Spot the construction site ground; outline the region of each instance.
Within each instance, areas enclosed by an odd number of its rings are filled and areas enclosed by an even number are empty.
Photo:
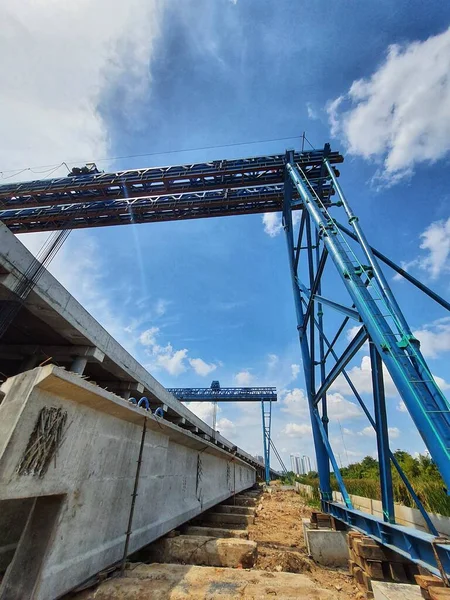
[[[165,600],[198,599],[211,600],[215,598],[222,600],[241,598],[257,599],[262,598],[301,598],[307,600],[357,599],[365,597],[358,591],[353,579],[346,570],[320,566],[308,557],[303,536],[302,519],[310,517],[312,510],[294,490],[284,490],[274,487],[270,493],[266,492],[259,497],[254,524],[247,525],[249,539],[257,542],[257,560],[251,569],[175,564],[146,564],[148,561],[128,563],[124,577],[112,577],[97,587],[71,596],[77,600]]]

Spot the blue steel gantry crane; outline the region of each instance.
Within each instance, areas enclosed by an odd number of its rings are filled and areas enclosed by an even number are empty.
[[[270,451],[273,450],[281,466],[284,473],[287,472],[284,464],[277,450],[271,437],[271,428],[272,402],[277,401],[276,387],[221,387],[219,381],[212,381],[210,388],[168,388],[168,391],[172,393],[178,400],[185,402],[212,402],[214,405],[214,411],[212,428],[215,432],[216,426],[216,414],[217,402],[261,402],[264,458],[265,480],[267,485],[271,481]]]
[[[186,165],[76,176],[0,186],[0,219],[14,232],[50,231],[133,223],[142,223],[281,211],[286,239],[307,396],[318,469],[322,509],[438,575],[450,574],[450,545],[441,538],[389,447],[388,423],[383,378],[384,365],[449,490],[450,486],[450,406],[435,380],[381,269],[378,258],[447,310],[450,304],[370,245],[338,182],[339,172],[336,167],[344,158],[326,144],[324,149]],[[382,495],[383,519],[355,510],[339,469],[328,433],[329,425],[327,395],[338,377],[345,380],[376,433]],[[422,514],[429,529],[427,533],[395,524],[391,466],[396,469]],[[373,411],[369,410],[346,369],[366,340],[369,344],[373,394]],[[342,504],[334,502],[330,482],[330,463],[344,500]],[[357,332],[347,345],[348,322],[358,323]],[[327,270],[333,283],[327,295]],[[336,316],[340,313],[344,319],[337,326]]]

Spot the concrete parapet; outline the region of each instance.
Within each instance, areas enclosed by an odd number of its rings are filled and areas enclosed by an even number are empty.
[[[204,536],[181,535],[174,537],[161,539],[153,543],[149,548],[144,551],[148,562],[160,562],[223,567],[237,567],[250,568],[254,565],[257,555],[257,542],[242,539],[226,538],[220,538]]]

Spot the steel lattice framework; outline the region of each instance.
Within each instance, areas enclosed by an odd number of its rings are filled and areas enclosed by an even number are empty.
[[[437,574],[450,573],[450,546],[441,538],[389,447],[388,420],[383,378],[383,366],[389,374],[413,421],[441,474],[446,486],[450,489],[450,406],[436,382],[393,294],[378,260],[383,261],[447,310],[450,304],[370,245],[338,182],[339,173],[335,166],[344,159],[327,144],[322,150],[271,156],[105,174],[88,175],[0,186],[0,219],[15,232],[39,231],[110,225],[282,211],[307,395],[318,468],[322,509]],[[338,377],[345,381],[376,433],[383,509],[383,519],[355,510],[340,472],[330,440],[327,396]],[[391,469],[396,469],[426,521],[428,533],[395,524]],[[368,407],[350,377],[347,366],[367,341],[369,347],[374,402]],[[335,474],[344,503],[333,502],[330,480],[330,465]],[[357,324],[356,332],[347,344],[348,325],[351,321]],[[329,273],[332,283],[328,294],[325,272]],[[348,222],[347,228],[338,219]]]
[[[210,388],[167,388],[179,401],[203,401],[216,403],[221,402],[261,402],[262,420],[263,446],[264,456],[265,480],[268,485],[271,479],[270,453],[272,449],[277,457],[284,472],[287,471],[271,437],[272,402],[277,401],[276,387],[255,387],[223,388],[218,381],[213,381]],[[213,429],[215,429],[215,419],[214,417]]]

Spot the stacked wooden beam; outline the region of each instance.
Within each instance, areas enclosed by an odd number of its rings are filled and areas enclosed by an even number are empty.
[[[420,587],[423,598],[427,600],[450,600],[450,588],[444,586],[444,582],[439,578],[432,575],[416,575],[415,579],[417,583]]]
[[[343,522],[339,520],[328,514],[317,511],[313,511],[310,517],[310,529],[332,529],[338,531],[343,531],[347,530],[347,525]]]
[[[332,525],[332,520],[331,522],[332,517],[328,514],[317,511],[312,511],[310,518],[310,525],[311,529],[320,529],[322,528],[331,529]]]
[[[355,580],[361,592],[368,598],[373,598],[372,587],[371,580],[387,581],[401,583],[415,583],[414,576],[419,573],[418,567],[413,563],[407,559],[375,542],[372,538],[365,536],[361,533],[352,531],[348,533],[349,561],[349,569]]]

